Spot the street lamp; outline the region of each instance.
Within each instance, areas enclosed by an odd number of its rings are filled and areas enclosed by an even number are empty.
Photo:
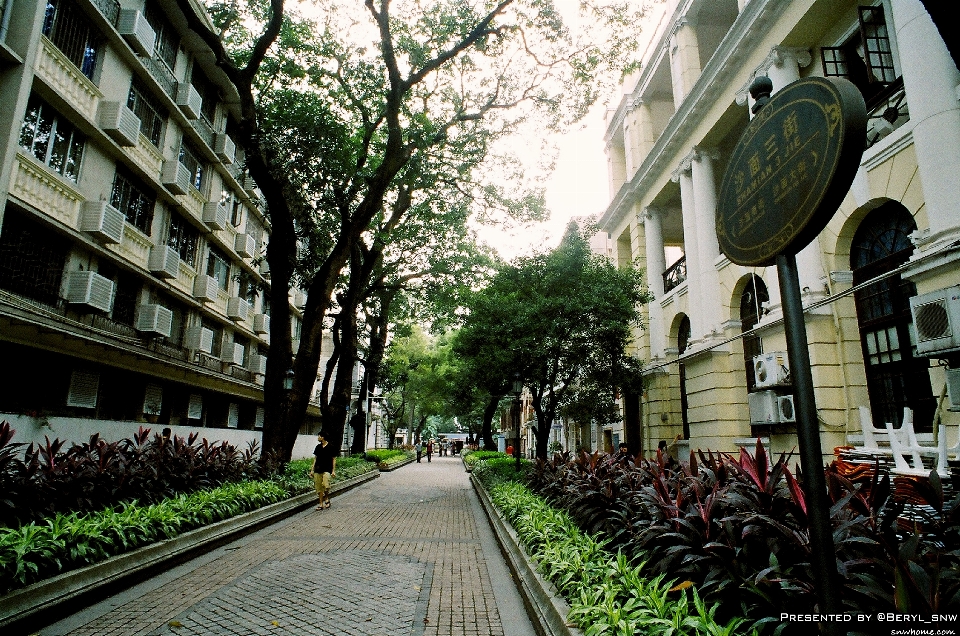
[[[284,390],[289,391],[293,389],[293,386],[295,374],[294,369],[290,368],[285,372],[284,378],[283,385]]]
[[[516,461],[516,470],[518,474],[521,467],[521,459],[520,444],[521,438],[520,434],[521,420],[521,411],[520,396],[523,388],[523,384],[519,372],[514,372],[513,377],[514,411],[514,423],[516,427],[516,443],[514,446],[514,454]]]

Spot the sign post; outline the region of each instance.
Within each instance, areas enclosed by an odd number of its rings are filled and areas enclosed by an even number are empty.
[[[840,78],[803,78],[781,89],[773,98],[768,98],[772,85],[767,77],[758,77],[749,89],[755,99],[754,116],[735,148],[720,190],[716,224],[720,248],[733,263],[746,266],[777,266],[791,375],[793,379],[803,486],[809,520],[812,564],[817,577],[819,613],[836,614],[843,612],[830,520],[817,413],[795,255],[823,230],[847,193],[858,168],[865,144],[867,115],[864,100],[853,84]],[[835,633],[834,622],[823,622],[824,633]]]

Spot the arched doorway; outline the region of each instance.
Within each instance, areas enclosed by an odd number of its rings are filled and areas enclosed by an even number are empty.
[[[750,278],[741,294],[740,307],[741,333],[749,332],[758,324],[762,315],[762,304],[769,301],[769,294],[765,284],[761,278],[751,274]],[[742,337],[743,352],[745,361],[746,379],[747,392],[753,391],[756,383],[753,367],[753,357],[762,353],[761,338],[757,335],[751,335]]]
[[[683,439],[690,439],[690,433],[688,415],[688,407],[685,377],[685,366],[683,362],[679,362],[679,372],[681,411],[683,434]],[[689,317],[683,316],[678,327],[677,340],[678,353],[682,356],[688,346],[691,335],[691,326]]]
[[[905,406],[913,409],[915,428],[919,431],[931,431],[935,403],[928,372],[929,364],[926,359],[914,357],[909,298],[917,293],[915,285],[896,274],[868,286],[855,293],[855,299],[871,410],[875,426],[891,421],[897,428],[901,424]],[[915,221],[903,205],[895,201],[890,201],[875,209],[866,216],[856,232],[851,247],[851,264],[854,286],[895,269],[909,259],[914,249],[909,236],[917,227]]]

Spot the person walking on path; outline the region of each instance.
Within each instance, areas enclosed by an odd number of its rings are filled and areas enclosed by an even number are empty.
[[[433,451],[433,441],[431,440],[427,442],[426,449],[427,460],[430,464]]]
[[[418,440],[415,446],[416,456],[416,462],[421,464],[421,460],[423,449],[422,442]]]
[[[333,448],[325,438],[322,432],[318,436],[318,443],[314,450],[314,460],[309,473],[312,476],[319,501],[316,510],[321,510],[325,508],[330,508],[329,488],[331,479],[335,474],[336,457]]]

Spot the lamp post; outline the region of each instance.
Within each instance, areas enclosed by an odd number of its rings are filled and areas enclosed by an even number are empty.
[[[514,416],[514,423],[516,427],[516,443],[514,446],[514,454],[516,461],[516,470],[519,474],[521,467],[520,437],[521,417],[521,411],[520,396],[523,388],[523,384],[519,372],[514,372],[513,377],[513,386],[514,402],[513,406]]]

